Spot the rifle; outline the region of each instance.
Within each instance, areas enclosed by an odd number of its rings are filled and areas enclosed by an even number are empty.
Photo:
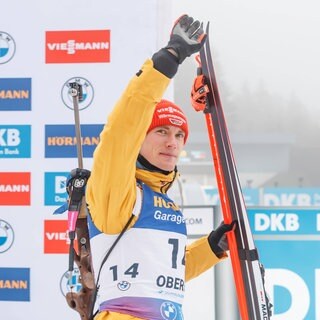
[[[69,256],[69,280],[71,278],[75,262],[80,270],[80,282],[82,287],[79,291],[75,293],[71,291],[66,294],[66,299],[69,306],[80,314],[81,320],[93,320],[95,304],[99,287],[99,281],[102,268],[118,242],[129,227],[134,217],[133,213],[124,227],[108,250],[97,271],[96,283],[95,280],[91,252],[89,232],[87,221],[88,211],[85,199],[85,190],[86,184],[90,176],[90,171],[83,169],[83,161],[81,139],[81,130],[80,126],[78,100],[81,101],[82,97],[82,93],[81,86],[76,83],[69,83],[70,89],[70,93],[73,98],[77,146],[78,168],[72,170],[66,184],[67,192],[69,196],[68,201],[68,233],[70,241]],[[56,210],[56,213],[61,213],[67,210],[64,206]],[[74,250],[74,241],[77,236],[78,252]]]
[[[75,82],[69,84],[70,88],[69,92],[73,99],[76,140],[78,168],[72,170],[66,184],[67,192],[69,196],[68,201],[68,233],[70,241],[69,254],[69,266],[68,271],[70,280],[74,267],[75,262],[80,272],[80,276],[79,280],[82,286],[79,292],[68,292],[66,295],[66,300],[69,306],[80,314],[81,320],[90,320],[91,316],[92,298],[95,285],[91,254],[90,240],[87,219],[88,212],[85,199],[85,190],[86,184],[90,176],[90,171],[83,168],[83,159],[81,137],[81,132],[79,112],[79,106],[78,102],[83,100],[82,86]],[[74,248],[74,240],[77,239],[78,249],[78,253]]]

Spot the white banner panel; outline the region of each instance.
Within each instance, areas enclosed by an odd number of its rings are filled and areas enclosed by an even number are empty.
[[[26,1],[11,0],[1,4],[0,43],[0,260],[0,318],[8,320],[34,319],[38,320],[79,319],[79,315],[68,307],[63,295],[71,289],[64,275],[68,267],[67,215],[54,216],[52,212],[66,200],[65,181],[69,171],[78,166],[76,157],[73,106],[68,91],[68,82],[77,82],[82,85],[85,100],[79,104],[83,141],[84,167],[90,169],[92,162],[92,153],[98,141],[99,133],[110,111],[131,77],[137,72],[144,61],[165,43],[161,41],[168,35],[172,22],[170,1],[148,0],[132,1],[128,0],[110,1]],[[73,274],[73,290],[78,291],[78,273]]]

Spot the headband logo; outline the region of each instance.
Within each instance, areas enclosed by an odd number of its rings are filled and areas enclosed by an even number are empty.
[[[183,125],[183,121],[178,119],[170,118],[169,119],[170,123],[175,126],[179,126],[179,127]]]

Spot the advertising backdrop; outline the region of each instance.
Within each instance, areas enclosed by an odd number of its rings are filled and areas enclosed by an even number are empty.
[[[266,289],[270,296],[273,305],[274,303],[272,320],[301,319],[316,320],[320,319],[319,301],[320,287],[320,271],[319,273],[320,259],[318,253],[320,249],[320,212],[319,208],[275,207],[258,207],[248,209],[249,218],[256,244],[259,251],[260,258],[266,270]]]
[[[64,204],[67,198],[65,190],[66,179],[71,169],[77,167],[75,131],[72,98],[69,93],[69,83],[76,82],[82,87],[84,99],[79,103],[84,162],[84,168],[91,170],[93,152],[99,141],[99,134],[113,106],[130,79],[139,69],[143,62],[159,48],[165,45],[174,19],[171,14],[172,0],[120,0],[116,2],[106,0],[84,1],[31,1],[11,0],[1,4],[0,37],[0,319],[7,320],[77,320],[80,316],[68,307],[65,298],[67,292],[80,290],[79,271],[76,267],[69,282],[67,275],[69,246],[66,215],[52,215],[56,208]],[[274,305],[274,320],[320,319],[319,297],[320,291],[319,251],[320,211],[313,208],[320,205],[320,188],[267,188],[263,190],[243,188],[246,205],[256,207],[249,210],[250,222],[263,263],[266,269],[266,286]],[[213,301],[220,295],[215,293],[214,272],[211,268],[202,276],[188,283],[185,307],[185,320],[204,319],[214,319],[216,305]],[[212,211],[207,208],[185,211],[190,241],[210,232],[213,227]],[[219,202],[217,189],[211,186],[203,189],[208,204],[216,206]],[[173,92],[171,85],[166,94],[166,98],[172,98]],[[232,282],[232,277],[228,269],[227,278]],[[233,294],[228,291],[227,300]]]
[[[112,1],[49,1],[39,2],[35,0],[27,1],[12,0],[1,4],[0,41],[0,274],[0,320],[43,319],[79,319],[79,315],[67,306],[64,296],[70,290],[79,291],[78,270],[74,272],[71,283],[67,281],[66,272],[68,268],[68,244],[66,215],[53,215],[54,210],[66,201],[65,184],[67,174],[77,166],[72,98],[69,93],[69,82],[77,82],[83,87],[84,100],[79,104],[85,169],[91,169],[93,151],[99,141],[99,134],[111,109],[130,79],[137,72],[144,61],[166,43],[172,22],[170,1],[146,0],[136,1],[120,0],[116,4]],[[172,94],[170,88],[166,93],[170,99]]]

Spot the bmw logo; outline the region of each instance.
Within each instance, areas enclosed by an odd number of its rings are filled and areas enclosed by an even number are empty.
[[[16,47],[14,39],[7,33],[5,32],[0,31],[0,64],[2,64],[6,63],[12,59],[15,53]]]
[[[60,281],[60,290],[65,297],[67,293],[70,292],[76,293],[80,291],[82,287],[82,285],[80,279],[81,274],[78,268],[74,268],[74,269],[71,273],[68,271],[65,272],[62,277]]]
[[[172,302],[166,301],[161,304],[160,309],[161,315],[164,320],[174,320],[177,318],[178,312],[176,307]]]
[[[14,232],[10,224],[5,221],[0,219],[0,253],[2,253],[10,249],[14,241]]]
[[[129,282],[127,281],[120,281],[117,286],[119,290],[124,291],[128,290],[130,287],[131,286]]]
[[[69,109],[73,110],[74,108],[73,101],[73,97],[70,92],[71,87],[72,88],[71,84],[76,83],[81,87],[82,91],[82,98],[80,102],[79,100],[79,110],[81,110],[85,109],[92,103],[94,96],[94,92],[93,87],[90,82],[86,79],[81,77],[73,77],[66,81],[63,86],[61,91],[61,95],[63,102]]]

